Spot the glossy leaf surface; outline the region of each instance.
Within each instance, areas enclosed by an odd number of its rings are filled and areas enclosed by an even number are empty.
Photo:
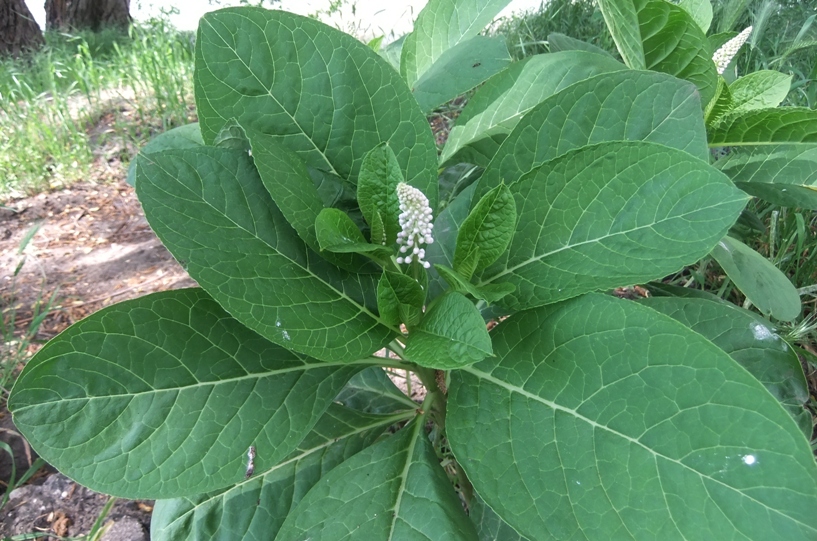
[[[307,165],[355,183],[364,155],[380,143],[392,141],[406,181],[423,191],[433,203],[437,200],[435,171],[436,149],[428,123],[406,85],[386,60],[354,38],[317,21],[282,11],[243,7],[224,9],[206,14],[201,20],[196,45],[196,103],[204,140],[209,143],[224,123],[233,117],[246,128],[273,136],[283,145],[300,155]]]
[[[9,403],[16,424],[41,456],[72,478],[97,491],[130,498],[169,498],[206,492],[238,482],[244,477],[248,447],[257,448],[256,468],[265,469],[289,455],[312,428],[346,382],[361,368],[321,362],[297,355],[262,338],[228,315],[217,303],[199,288],[153,294],[106,308],[75,324],[46,346],[30,362],[18,380]]]
[[[728,303],[691,298],[653,297],[638,301],[645,305],[669,316],[702,335],[719,347],[756,377],[777,400],[786,408],[807,438],[811,437],[812,424],[811,415],[803,406],[809,400],[808,386],[797,353],[776,333],[773,325],[756,314]]]
[[[730,114],[738,114],[747,112],[751,110],[776,107],[784,101],[790,90],[792,76],[771,70],[760,70],[741,77],[732,83],[729,88],[732,99]]]
[[[447,424],[451,447],[477,491],[504,520],[530,539],[690,539],[811,540],[817,533],[817,468],[807,441],[781,405],[752,376],[716,346],[672,319],[632,302],[591,294],[561,304],[513,315],[492,333],[497,356],[452,373]]]
[[[751,248],[737,240],[728,236],[719,241],[712,251],[712,255],[741,292],[762,312],[781,320],[788,321],[795,319],[800,313],[801,309],[799,294],[790,281],[774,264]]]
[[[184,261],[191,276],[242,323],[276,343],[327,361],[359,359],[376,351],[389,342],[394,331],[383,324],[375,313],[374,291],[377,275],[351,274],[332,266],[305,246],[269,197],[249,156],[243,152],[207,147],[201,149],[154,154],[139,164],[137,191],[148,221],[163,243],[178,260]],[[313,310],[314,303],[323,305],[324,311]]]
[[[507,254],[481,274],[476,284],[513,283],[517,290],[500,301],[503,306],[515,310],[544,305],[594,290],[638,283],[662,277],[705,256],[735,221],[746,203],[746,196],[732,185],[726,176],[685,152],[646,142],[613,142],[580,148],[543,164],[509,187],[517,203],[518,220],[515,234]]]

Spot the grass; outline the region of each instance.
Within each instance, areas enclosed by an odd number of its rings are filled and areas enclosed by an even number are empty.
[[[109,30],[97,34],[89,33],[72,34],[46,33],[46,47],[34,55],[23,59],[0,61],[0,201],[69,185],[77,180],[89,178],[97,147],[114,138],[121,140],[120,160],[128,161],[134,150],[157,132],[189,122],[191,118],[193,55],[193,34],[177,32],[162,18],[133,26],[127,35]],[[94,133],[93,126],[104,116],[110,117],[103,133]]]

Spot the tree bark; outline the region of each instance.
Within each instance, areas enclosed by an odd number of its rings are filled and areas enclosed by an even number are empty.
[[[89,29],[96,32],[105,27],[127,28],[131,21],[129,10],[130,0],[46,0],[45,4],[46,16],[46,26],[48,30],[78,30]]]
[[[0,0],[0,56],[16,56],[27,49],[35,49],[43,44],[43,39],[41,31],[23,0]]]

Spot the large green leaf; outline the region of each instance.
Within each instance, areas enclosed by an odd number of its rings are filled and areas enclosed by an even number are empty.
[[[583,51],[566,51],[558,53],[531,56],[510,66],[487,81],[468,102],[451,131],[440,158],[441,163],[447,162],[465,147],[477,147],[489,160],[502,140],[509,133],[526,112],[550,96],[572,84],[601,73],[622,70],[626,67],[609,56]]]
[[[738,187],[752,195],[779,205],[817,210],[817,145],[775,145],[732,149],[728,155],[715,163],[716,167],[729,176]]]
[[[287,518],[276,541],[335,541],[341,539],[357,539],[369,541],[424,541],[440,539],[455,541],[477,541],[476,532],[464,512],[461,503],[454,492],[424,431],[424,423],[416,421],[396,434],[362,451],[335,468],[325,476],[311,489]]]
[[[493,331],[496,357],[451,373],[447,430],[454,453],[481,497],[505,520],[522,534],[538,541],[570,539],[682,539],[809,540],[817,538],[817,466],[808,443],[789,415],[755,378],[713,344],[669,317],[634,303],[594,294],[510,317]]]
[[[753,110],[740,115],[730,116],[718,123],[709,130],[709,146],[735,146],[789,143],[817,143],[817,111],[807,108],[785,107],[767,109]]]
[[[308,433],[349,378],[360,368],[321,362],[292,353],[260,337],[235,320],[201,289],[189,289],[154,294],[108,307],[79,322],[50,342],[31,360],[17,382],[8,404],[17,426],[40,455],[71,478],[95,490],[129,498],[170,498],[214,490],[237,482],[245,476],[247,450],[253,445],[257,450],[256,467],[265,470],[290,454]]]
[[[391,424],[407,418],[407,414],[392,416],[376,416],[360,413],[333,404],[293,454],[262,472],[256,467],[253,476],[229,488],[191,497],[157,501],[151,520],[151,540],[156,541],[238,540],[253,541],[267,541],[275,538],[288,513],[295,507],[303,496],[325,473],[371,444]]]
[[[353,376],[334,400],[350,408],[368,413],[383,414],[406,410],[416,410],[417,406],[412,400],[396,387],[382,367],[376,366],[366,369]]]
[[[799,294],[788,278],[767,259],[748,246],[733,238],[726,236],[712,249],[712,255],[741,292],[762,312],[781,320],[788,321],[795,319],[800,313],[801,309]]]
[[[693,85],[664,74],[636,71],[623,71],[603,74],[583,80],[553,95],[527,113],[505,140],[479,181],[478,195],[484,194],[503,180],[510,184],[539,165],[575,148],[606,141],[640,140],[649,141],[684,150],[703,160],[709,159],[705,127],[700,113],[701,107],[697,90]]]
[[[690,15],[700,27],[704,34],[709,30],[713,17],[713,8],[710,0],[679,0],[678,5],[690,14]]]
[[[391,141],[407,182],[422,190],[433,204],[436,200],[436,147],[428,123],[406,85],[385,59],[354,38],[317,21],[285,12],[240,6],[208,13],[201,19],[196,44],[196,103],[204,141],[210,143],[225,121],[234,118],[248,129],[274,136],[285,146],[299,154],[309,166],[355,182],[364,155],[381,142]]]
[[[507,253],[478,277],[477,285],[511,282],[517,289],[499,302],[504,306],[516,310],[548,304],[590,291],[638,283],[662,277],[705,256],[734,223],[748,198],[733,186],[727,177],[707,164],[682,151],[648,142],[609,142],[573,150],[536,168],[509,187],[516,200],[518,219],[514,238]]]
[[[651,297],[639,302],[669,316],[702,335],[726,352],[759,380],[774,397],[778,399],[795,420],[807,438],[811,438],[812,426],[811,414],[802,406],[809,400],[808,386],[797,354],[774,330],[774,325],[755,314],[728,303],[696,298]]]
[[[145,154],[170,149],[195,148],[204,144],[198,122],[171,129],[158,135],[147,143],[139,152]],[[136,164],[139,157],[138,154],[131,162],[128,168],[126,182],[132,186],[135,186],[136,174]]]
[[[402,47],[400,69],[402,75],[411,88],[418,82],[447,51],[479,34],[488,23],[508,4],[511,0],[430,0],[420,13],[414,23],[414,30],[406,38]]]
[[[605,19],[620,53],[630,67],[637,69],[647,69],[667,73],[694,83],[700,91],[702,104],[707,104],[714,95],[717,85],[717,72],[712,58],[713,52],[704,32],[690,13],[680,6],[664,0],[604,0],[600,3]]]
[[[281,214],[267,193],[249,156],[243,152],[202,146],[199,150],[170,151],[148,155],[138,163],[137,192],[151,226],[171,253],[186,266],[190,275],[239,321],[276,343],[324,360],[353,360],[373,353],[389,342],[395,330],[383,325],[374,312],[376,275],[351,274],[332,266],[307,248]]]
[[[469,516],[476,525],[479,541],[530,541],[520,535],[509,525],[502,520],[478,495],[474,495],[470,503],[469,510]]]
[[[510,64],[511,60],[504,37],[494,37],[476,36],[444,52],[434,65],[416,82],[412,89],[415,98],[423,112],[431,112],[437,107],[472,89]]]

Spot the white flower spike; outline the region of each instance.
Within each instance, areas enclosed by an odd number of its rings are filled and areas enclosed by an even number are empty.
[[[731,61],[748,39],[752,32],[752,26],[749,26],[735,37],[728,41],[717,50],[713,56],[713,60],[716,65],[717,73],[722,75]]]
[[[401,182],[396,189],[401,213],[398,218],[401,230],[397,235],[397,242],[400,246],[399,250],[402,255],[410,251],[407,255],[396,258],[398,264],[409,264],[413,261],[417,261],[425,268],[430,268],[430,262],[424,261],[425,251],[420,245],[433,243],[432,231],[433,227],[432,220],[432,214],[427,197],[418,189]]]

